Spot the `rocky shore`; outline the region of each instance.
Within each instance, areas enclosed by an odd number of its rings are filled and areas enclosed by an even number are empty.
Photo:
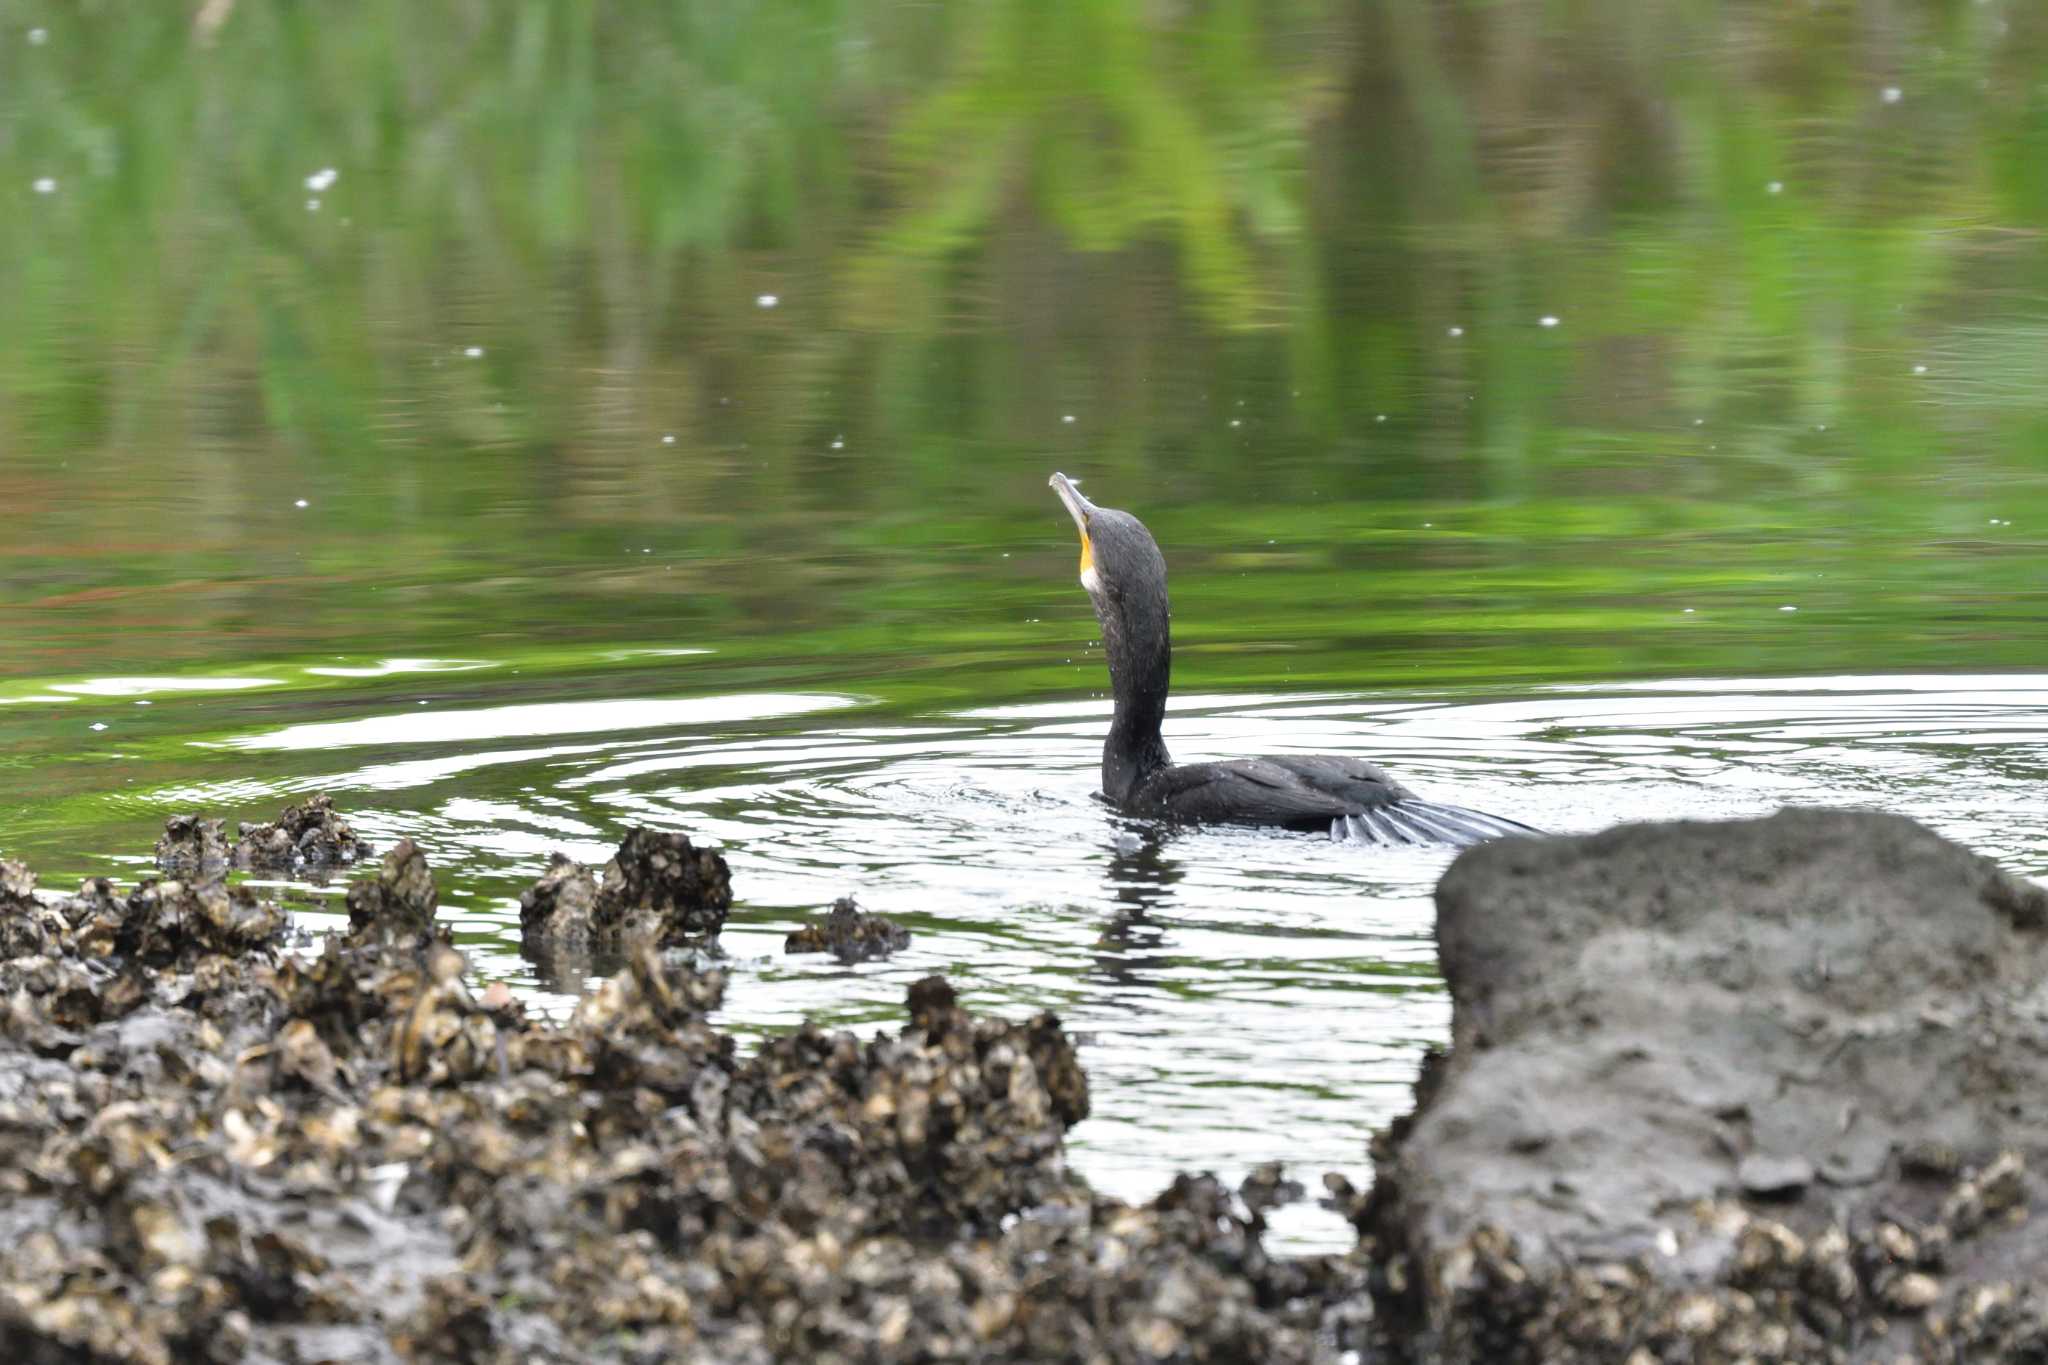
[[[70,897],[45,897],[20,863],[0,867],[0,1361],[570,1361],[1311,1360],[1331,1347],[1323,1307],[1358,1287],[1341,1261],[1277,1261],[1262,1250],[1260,1213],[1210,1178],[1183,1178],[1143,1208],[1095,1197],[1066,1167],[1061,1134],[1089,1112],[1087,1079],[1056,1017],[1007,1021],[972,1013],[938,977],[911,988],[901,1029],[869,1039],[802,1028],[745,1057],[709,1022],[727,982],[707,946],[732,899],[723,859],[676,836],[634,830],[603,874],[558,861],[526,899],[538,946],[601,940],[622,965],[561,1024],[530,1017],[502,985],[479,990],[434,920],[433,878],[418,850],[403,841],[348,892],[348,933],[297,945],[277,905],[218,876],[234,859],[215,822],[179,817],[167,833],[161,861],[182,874],[126,890],[95,880]]]
[[[1090,1111],[1082,1060],[1056,1018],[978,1015],[937,976],[910,988],[901,1026],[868,1038],[804,1027],[745,1055],[711,1022],[727,984],[715,943],[734,898],[724,859],[677,834],[633,830],[604,870],[557,859],[520,901],[530,951],[597,955],[616,970],[561,1023],[531,1016],[503,985],[480,986],[437,922],[432,868],[404,841],[347,889],[350,929],[315,943],[234,868],[341,874],[372,853],[321,797],[229,841],[209,817],[177,816],[157,849],[164,878],[50,895],[21,864],[0,860],[0,1361],[759,1361],[1926,1362],[2048,1360],[2048,1238],[2032,1219],[2048,1154],[2048,894],[1899,817],[1803,810],[1748,823],[1633,826],[1581,838],[1507,839],[1463,854],[1440,885],[1438,939],[1456,1010],[1450,1048],[1425,1062],[1415,1112],[1372,1140],[1379,1178],[1368,1192],[1326,1182],[1361,1234],[1347,1257],[1276,1258],[1263,1248],[1264,1212],[1299,1189],[1273,1169],[1234,1191],[1191,1173],[1141,1207],[1099,1197],[1066,1167],[1062,1135]],[[853,959],[893,946],[902,931],[844,902],[792,945]]]

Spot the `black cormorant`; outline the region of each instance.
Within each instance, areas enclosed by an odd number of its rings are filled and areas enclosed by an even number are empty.
[[[1094,604],[1110,674],[1115,708],[1102,755],[1102,796],[1129,815],[1197,823],[1231,823],[1326,831],[1332,836],[1386,844],[1471,844],[1503,834],[1538,832],[1520,822],[1418,798],[1371,763],[1341,756],[1282,756],[1174,765],[1160,734],[1170,680],[1169,606],[1165,560],[1149,531],[1130,513],[1096,506],[1064,474],[1054,473],[1049,481],[1073,517],[1080,535],[1080,581]]]

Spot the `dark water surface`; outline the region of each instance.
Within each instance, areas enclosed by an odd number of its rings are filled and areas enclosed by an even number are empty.
[[[1840,801],[1905,811],[2034,875],[2048,869],[2048,84],[2048,9],[2023,3],[1334,2],[585,5],[466,0],[361,7],[0,4],[0,853],[30,858],[49,886],[110,868],[134,876],[166,813],[196,807],[247,819],[324,788],[377,840],[418,838],[481,970],[564,1006],[518,956],[514,897],[555,848],[598,862],[635,822],[719,840],[735,868],[728,1024],[754,1037],[802,1018],[894,1028],[907,982],[943,969],[978,1008],[1057,1009],[1086,1036],[1097,1111],[1073,1141],[1082,1168],[1118,1192],[1146,1194],[1175,1167],[1361,1169],[1368,1128],[1404,1108],[1419,1049],[1447,1033],[1427,896],[1446,855],[1339,848],[1305,837],[1132,828],[1091,801],[1106,683],[1052,469],[1151,523],[1174,570],[1177,758],[1326,749],[1378,757],[1422,790],[1562,829]],[[788,927],[848,891],[915,930],[905,956],[854,970],[779,954]],[[1344,1229],[1298,1210],[1293,1244],[1337,1245]]]

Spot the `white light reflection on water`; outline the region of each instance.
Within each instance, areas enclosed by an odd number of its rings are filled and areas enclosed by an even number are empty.
[[[760,693],[720,697],[675,699],[628,699],[537,704],[438,712],[434,714],[398,713],[345,721],[302,724],[231,740],[227,747],[254,750],[317,750],[376,745],[482,742],[521,737],[598,733],[755,721],[855,705],[854,698],[821,694]]]
[[[408,712],[297,726],[236,740],[240,779],[254,754],[406,746],[320,776],[373,839],[417,838],[442,878],[445,912],[486,975],[512,980],[541,1009],[564,1010],[577,983],[543,983],[518,953],[516,894],[556,849],[601,863],[626,827],[643,822],[723,844],[740,901],[724,935],[734,970],[721,1022],[747,1038],[812,1017],[865,1032],[900,1026],[903,990],[921,975],[945,971],[975,1007],[1016,1014],[1052,1007],[1085,1042],[1095,1114],[1071,1135],[1076,1165],[1113,1193],[1147,1198],[1177,1169],[1213,1169],[1233,1181],[1259,1161],[1283,1159],[1312,1192],[1325,1169],[1362,1181],[1369,1131],[1405,1110],[1420,1048],[1448,1035],[1449,1005],[1435,974],[1430,894],[1448,851],[1370,849],[1261,830],[1150,831],[1117,818],[1092,798],[1106,707],[1095,700],[904,715],[829,694],[759,694],[680,701],[630,699]],[[1167,724],[1176,758],[1326,751],[1371,755],[1421,792],[1571,832],[1644,818],[1730,818],[1790,804],[1856,804],[1904,812],[2029,874],[2048,867],[2048,677],[1914,677],[1669,681],[1452,697],[1241,694],[1179,697]],[[853,968],[781,953],[781,937],[803,917],[848,892],[913,929],[913,946],[892,961]],[[1343,1247],[1349,1228],[1309,1206],[1277,1224],[1279,1242],[1294,1249]],[[209,793],[158,791],[167,806]],[[829,726],[805,718],[830,707],[841,712]]]

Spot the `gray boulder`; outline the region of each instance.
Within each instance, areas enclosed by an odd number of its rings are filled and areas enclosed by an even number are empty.
[[[2025,1217],[2048,1167],[2048,893],[1899,816],[1791,809],[1764,820],[1627,826],[1584,838],[1502,839],[1461,855],[1437,889],[1439,951],[1455,1005],[1452,1051],[1425,1067],[1416,1109],[1378,1142],[1379,1178],[1357,1217],[1384,1262],[1375,1307],[1394,1356],[1413,1360],[1658,1362],[2008,1359],[2048,1350],[2048,1234]]]

